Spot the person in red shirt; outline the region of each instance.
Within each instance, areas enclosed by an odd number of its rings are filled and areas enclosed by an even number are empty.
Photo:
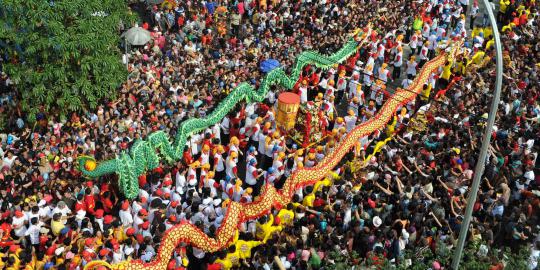
[[[116,201],[112,197],[112,195],[110,191],[105,191],[101,197],[101,201],[103,205],[105,213],[111,213]]]
[[[95,199],[94,195],[92,191],[92,186],[90,186],[86,188],[85,191],[84,201],[86,205],[86,211],[93,215],[95,211],[96,204],[95,203]]]
[[[11,224],[7,222],[3,222],[0,226],[0,247],[5,247],[13,245],[14,242],[11,239],[11,238],[10,234],[12,229],[12,225]]]
[[[84,196],[83,194],[79,194],[77,197],[77,202],[75,204],[75,212],[77,212],[81,210],[87,211],[87,206],[84,200]]]

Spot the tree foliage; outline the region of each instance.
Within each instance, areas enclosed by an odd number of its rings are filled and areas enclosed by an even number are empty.
[[[115,97],[117,88],[126,79],[127,71],[121,60],[120,39],[120,31],[123,24],[129,26],[132,18],[125,1],[119,0],[41,0],[37,1],[17,0],[0,0],[0,39],[5,43],[0,48],[0,53],[9,56],[9,62],[5,64],[5,70],[16,84],[22,100],[22,109],[29,113],[30,119],[41,109],[65,115],[70,112],[96,107],[104,97]]]
[[[434,253],[430,248],[411,249],[407,249],[403,255],[398,265],[387,260],[382,261],[380,265],[374,267],[372,262],[369,258],[360,263],[357,263],[358,255],[353,250],[352,254],[346,255],[340,249],[330,251],[323,263],[324,267],[321,269],[371,269],[375,270],[382,269],[411,270],[420,270],[431,269],[434,261],[438,261],[443,266],[452,264],[451,263],[454,250],[442,243],[438,247]],[[464,251],[460,264],[460,269],[475,270],[485,270],[495,263],[501,262],[505,265],[505,269],[511,269],[515,270],[528,269],[529,255],[531,254],[530,247],[526,246],[522,246],[518,251],[513,252],[508,248],[497,249],[489,248],[489,252],[484,257],[478,254],[479,248],[481,244],[487,245],[479,241],[473,241],[468,244]],[[403,262],[410,260],[412,264],[408,266]]]

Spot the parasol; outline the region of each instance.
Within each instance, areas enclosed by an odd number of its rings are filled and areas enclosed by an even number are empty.
[[[276,68],[280,67],[280,62],[274,59],[267,59],[260,64],[260,69],[263,73],[267,73],[271,71]]]
[[[123,36],[129,44],[132,45],[138,46],[145,45],[149,40],[150,42],[151,38],[150,32],[141,27],[136,26],[131,28],[122,34],[122,38]]]

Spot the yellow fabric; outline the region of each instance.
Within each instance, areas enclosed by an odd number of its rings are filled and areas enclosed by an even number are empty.
[[[79,265],[81,262],[81,257],[79,255],[75,255],[73,259],[72,258],[72,262],[76,265]]]
[[[481,63],[484,56],[485,56],[485,52],[481,51],[479,51],[475,53],[471,59],[470,63],[471,62],[475,64],[479,64]]]
[[[513,30],[512,29],[514,25],[515,24],[511,23],[507,25],[502,27],[501,32],[503,33],[509,30]]]
[[[428,100],[432,89],[432,85],[430,84],[428,84],[428,87],[424,90],[423,88],[421,95],[421,99],[425,101],[427,101]]]
[[[281,220],[281,224],[286,225],[292,224],[293,220],[295,215],[293,211],[284,208],[280,210],[277,215],[280,219]]]
[[[453,64],[450,60],[450,62],[448,64],[443,67],[443,71],[441,77],[442,78],[448,80],[449,80],[450,77],[452,73],[451,72],[451,68]]]
[[[94,238],[95,242],[95,246],[98,247],[103,245],[103,241],[102,236],[100,237],[96,237]]]
[[[325,178],[322,180],[317,182],[314,186],[313,192],[316,192],[320,190],[321,188],[321,186],[330,186],[332,185],[332,181],[330,179],[326,178]]]
[[[272,225],[274,221],[273,215],[270,215],[270,217],[268,221],[264,224],[260,224],[258,221],[256,224],[256,237],[261,240],[265,238],[267,234],[271,233],[270,232],[270,228]]]
[[[505,13],[507,9],[508,5],[510,5],[510,1],[508,0],[500,0],[499,3],[500,7],[500,11],[503,13]]]
[[[491,26],[488,26],[488,27],[483,28],[484,36],[486,38],[490,37],[491,35],[492,37],[493,31],[492,29]]]
[[[226,260],[230,261],[232,266],[238,266],[240,263],[240,253],[239,255],[238,251],[236,251],[232,253],[228,253],[225,259]]]
[[[36,266],[36,262],[33,260],[28,264],[26,265],[24,269],[27,270],[32,270],[39,269]]]
[[[20,269],[20,261],[19,256],[20,250],[15,253],[17,254],[11,254],[8,256],[14,258],[13,269]],[[8,269],[10,269],[9,267]]]
[[[313,207],[313,202],[315,199],[315,194],[313,193],[306,195],[303,200],[302,204],[305,206],[309,207]]]
[[[44,268],[46,262],[44,261],[37,261],[35,265],[36,265],[36,268],[34,269],[41,270]]]
[[[280,225],[278,226],[272,226],[269,228],[268,235],[267,233],[262,242],[266,243],[269,238],[276,232],[280,232],[283,228],[284,227]]]
[[[479,33],[480,32],[480,28],[476,28],[476,27],[472,30],[471,34],[472,38],[476,37]]]
[[[214,262],[222,265],[222,269],[225,270],[231,269],[233,266],[232,262],[227,258],[226,258],[222,260],[220,259],[218,259]]]
[[[52,220],[51,223],[51,229],[54,235],[57,236],[58,236],[60,232],[65,226],[61,220],[57,221]]]
[[[127,238],[127,234],[126,236],[123,225],[118,228],[114,229],[114,234],[113,234],[115,238],[116,239],[120,242],[124,242]]]
[[[262,244],[262,242],[260,241],[251,241],[237,240],[235,246],[236,244],[236,251],[241,259],[251,258],[251,250],[256,247]]]
[[[281,225],[279,226],[273,226],[274,220],[274,219],[273,215],[270,215],[269,221],[264,224],[260,224],[258,221],[256,224],[256,237],[260,240],[265,243],[272,235],[275,232],[281,231],[283,227]]]

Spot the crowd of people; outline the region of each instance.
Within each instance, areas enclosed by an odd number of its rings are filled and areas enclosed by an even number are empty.
[[[73,114],[65,121],[42,110],[35,125],[29,125],[17,105],[17,91],[7,75],[2,74],[2,112],[9,115],[7,133],[1,135],[0,208],[0,269],[82,269],[89,261],[102,260],[112,263],[133,259],[149,262],[154,258],[166,229],[186,221],[213,237],[224,219],[229,201],[252,202],[264,184],[280,186],[295,169],[314,166],[333,150],[348,131],[373,117],[397,87],[407,88],[423,65],[456,40],[463,39],[462,53],[431,76],[419,97],[402,108],[386,129],[361,139],[353,151],[323,181],[296,191],[292,203],[240,226],[238,239],[227,249],[211,254],[190,245],[177,247],[168,269],[331,269],[335,262],[329,254],[336,251],[361,265],[380,267],[386,261],[399,265],[412,263],[405,255],[407,250],[451,248],[456,244],[476,163],[486,163],[468,240],[481,242],[483,250],[511,247],[514,252],[525,246],[531,251],[529,269],[538,269],[540,246],[540,206],[538,145],[540,114],[538,73],[540,54],[538,10],[534,0],[501,1],[496,10],[503,43],[505,69],[503,90],[487,161],[477,159],[494,87],[495,61],[493,34],[476,1],[453,0],[409,1],[253,1],[170,1],[161,6],[150,6],[140,25],[152,32],[152,40],[144,47],[134,48],[129,56],[129,77],[119,90],[119,99],[106,101],[95,111]],[[328,135],[322,143],[303,149],[277,128],[275,107],[278,94],[288,90],[275,86],[262,103],[240,103],[223,121],[189,138],[183,160],[163,164],[139,177],[140,193],[136,200],[127,200],[119,190],[115,174],[87,180],[77,169],[77,156],[90,155],[99,161],[111,159],[154,131],[163,130],[173,137],[183,119],[206,116],[238,83],[247,82],[257,86],[265,74],[258,68],[263,60],[275,58],[288,73],[300,52],[313,49],[328,55],[341,47],[355,29],[371,24],[374,32],[354,56],[326,72],[308,65],[293,90],[301,96],[302,106],[318,106],[322,112],[320,123]],[[493,269],[501,269],[501,257],[493,257]],[[432,261],[432,269],[448,268],[442,262]]]

